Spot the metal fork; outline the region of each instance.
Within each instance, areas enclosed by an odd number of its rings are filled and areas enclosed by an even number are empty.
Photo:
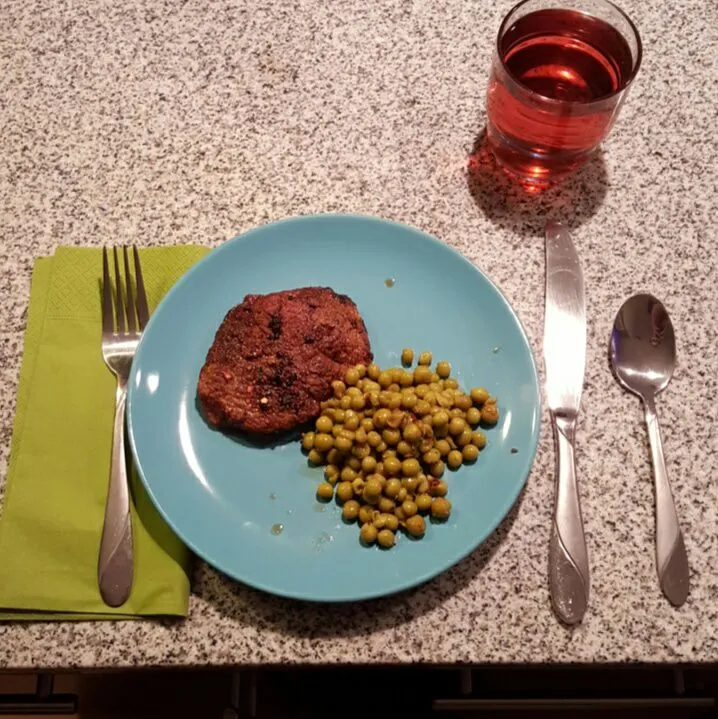
[[[106,604],[113,607],[121,606],[128,599],[132,587],[134,571],[132,532],[125,446],[125,410],[127,386],[131,364],[149,315],[138,252],[136,247],[132,247],[134,263],[136,290],[133,290],[127,246],[123,247],[125,286],[123,291],[117,248],[113,249],[115,282],[114,305],[107,249],[103,248],[102,317],[102,352],[105,363],[117,379],[116,398],[109,484],[98,563],[98,582],[101,595]]]

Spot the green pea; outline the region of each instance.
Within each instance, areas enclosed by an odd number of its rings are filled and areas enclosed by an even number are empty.
[[[367,433],[367,442],[371,448],[376,448],[380,444],[382,440],[380,434],[372,430]]]
[[[391,416],[391,412],[385,408],[381,408],[376,411],[373,418],[374,422],[374,426],[379,429],[385,428]]]
[[[326,415],[322,415],[317,419],[316,424],[316,431],[319,433],[331,433],[332,428],[333,424],[332,420]]]
[[[331,434],[320,433],[315,435],[314,442],[314,448],[319,452],[326,452],[330,450],[334,445],[335,441]]]
[[[339,501],[346,502],[353,499],[354,494],[352,485],[350,481],[341,481],[337,486],[336,491],[336,495]]]
[[[473,403],[480,406],[484,404],[489,397],[489,393],[484,387],[480,387],[470,389],[470,396]]]
[[[352,482],[356,477],[356,472],[349,466],[344,466],[341,471],[340,476],[342,481],[347,481]]]
[[[425,521],[420,515],[416,514],[407,518],[405,523],[406,529],[411,536],[420,537],[425,533]]]
[[[435,442],[434,448],[439,452],[441,457],[447,456],[451,448],[449,442],[445,439],[441,439]]]
[[[418,360],[418,364],[422,366],[429,366],[432,361],[432,354],[429,352],[422,352],[419,356]]]
[[[317,488],[316,494],[319,499],[326,501],[330,500],[334,495],[334,489],[331,484],[326,482],[322,482]]]
[[[382,433],[382,439],[390,446],[394,446],[400,441],[401,435],[399,429],[384,429]]]
[[[498,422],[499,418],[499,412],[497,407],[495,403],[489,402],[487,401],[482,408],[481,413],[481,419],[483,423],[490,425],[494,425]]]
[[[376,528],[370,523],[366,523],[361,527],[360,534],[360,538],[362,542],[369,545],[373,544],[377,540],[378,532]]]
[[[432,501],[431,510],[431,515],[437,519],[443,520],[449,517],[451,510],[451,503],[442,497],[437,497]]]
[[[481,418],[481,411],[475,407],[470,407],[466,412],[466,420],[470,425],[475,426],[480,422]]]
[[[372,362],[367,367],[367,375],[371,380],[376,381],[380,374],[380,369],[377,364]]]
[[[462,448],[462,457],[465,462],[475,462],[479,455],[479,449],[473,444],[468,444]]]
[[[399,379],[399,383],[400,387],[405,388],[411,387],[413,384],[414,378],[411,372],[402,371],[401,375]]]
[[[448,424],[450,419],[448,412],[442,409],[434,413],[431,418],[431,423],[433,427],[439,427],[444,426]]]
[[[372,524],[379,530],[383,529],[386,525],[386,520],[387,514],[379,512],[374,515]]]
[[[378,377],[377,381],[382,389],[388,388],[392,383],[392,378],[390,373],[386,371],[381,371]]]
[[[355,477],[351,483],[354,494],[358,496],[362,494],[365,486],[365,480],[361,477]]]
[[[400,491],[402,487],[400,479],[393,478],[388,480],[384,488],[384,494],[389,498],[396,498]]]
[[[373,421],[371,417],[364,417],[360,422],[360,428],[364,429],[365,433],[367,434],[372,431],[374,426]]]
[[[341,380],[337,380],[330,383],[335,397],[338,398],[342,398],[346,390],[346,385]]]
[[[393,514],[387,514],[386,528],[394,532],[398,531],[399,525],[399,520],[397,516]]]
[[[451,372],[451,366],[449,362],[445,361],[440,361],[436,367],[436,372],[441,379],[445,379],[449,377]]]
[[[401,480],[402,482],[402,487],[404,487],[409,495],[414,494],[418,486],[419,482],[418,477],[406,477]]]
[[[403,348],[401,355],[401,361],[405,366],[409,366],[413,363],[414,355],[413,349],[409,348]]]
[[[449,424],[449,433],[454,436],[461,434],[466,428],[466,424],[465,420],[460,417],[453,417]]]
[[[466,412],[473,407],[472,401],[469,395],[461,395],[455,398],[454,405],[463,411]]]
[[[374,474],[370,479],[368,479],[364,488],[364,494],[368,496],[374,497],[378,497],[382,491],[382,486],[380,482]]]
[[[421,469],[419,462],[415,458],[410,458],[404,460],[401,464],[401,471],[405,477],[416,477],[419,473]]]
[[[343,507],[342,514],[343,518],[348,521],[353,521],[357,518],[359,513],[360,507],[359,503],[356,500],[352,499],[345,503]]]
[[[471,443],[472,439],[472,433],[470,429],[466,428],[461,434],[456,437],[456,444],[462,448],[467,445]]]
[[[457,450],[452,450],[447,457],[447,463],[450,469],[455,470],[461,467],[463,458],[461,452]]]
[[[304,450],[308,452],[313,448],[314,444],[315,432],[305,432],[302,437],[302,446]]]
[[[352,447],[352,443],[350,439],[344,436],[338,436],[334,441],[334,445],[336,449],[342,452],[349,452]]]
[[[448,492],[448,485],[442,480],[431,484],[430,490],[430,494],[435,497],[441,497],[445,496]]]
[[[418,494],[415,500],[419,512],[425,513],[429,511],[431,507],[432,501],[432,497],[427,493]]]
[[[383,460],[384,470],[386,474],[390,476],[397,475],[400,471],[402,467],[402,463],[395,457],[390,456]]]
[[[377,540],[380,546],[388,549],[395,545],[395,534],[389,529],[385,529],[380,530],[377,536]]]
[[[378,507],[379,511],[385,513],[392,513],[396,507],[395,502],[391,499],[387,497],[383,497],[379,500]]]
[[[483,449],[486,445],[487,441],[486,437],[484,433],[480,431],[474,431],[472,434],[472,444],[479,449]]]
[[[375,471],[377,463],[377,459],[370,454],[361,459],[361,469],[366,475],[370,474]]]
[[[359,511],[359,520],[362,524],[371,523],[373,514],[373,507],[370,505],[362,505]]]
[[[317,466],[321,465],[324,461],[324,456],[315,449],[311,449],[308,454],[308,461],[312,464]]]
[[[414,455],[414,450],[412,446],[404,440],[400,440],[396,447],[397,454],[402,457],[410,457]]]
[[[445,465],[443,461],[439,461],[432,465],[431,464],[430,471],[431,475],[435,478],[441,477],[444,473],[445,469]]]
[[[424,454],[422,459],[426,465],[432,465],[441,460],[441,456],[439,450],[434,448]]]
[[[417,514],[418,509],[417,505],[413,500],[407,499],[402,503],[401,508],[403,512],[405,517],[409,518]]]
[[[431,405],[425,400],[422,399],[417,401],[414,409],[415,413],[420,416],[424,416],[430,414],[431,410]]]
[[[405,409],[410,410],[414,409],[418,400],[416,394],[412,393],[406,393],[402,394],[401,407]]]
[[[429,368],[425,366],[418,366],[414,372],[414,385],[428,384],[431,382],[433,374]]]

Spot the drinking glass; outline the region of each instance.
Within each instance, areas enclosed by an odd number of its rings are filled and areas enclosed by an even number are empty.
[[[498,31],[487,95],[487,141],[498,163],[508,173],[529,184],[540,186],[562,179],[586,162],[610,130],[641,63],[642,47],[638,31],[626,14],[607,0],[522,0],[506,15]]]

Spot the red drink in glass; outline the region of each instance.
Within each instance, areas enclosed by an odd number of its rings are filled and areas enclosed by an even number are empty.
[[[617,7],[604,0],[524,0],[506,16],[499,31],[487,96],[487,136],[489,145],[499,164],[512,175],[533,184],[544,185],[566,176],[585,162],[609,132],[641,61],[641,42],[637,31],[630,20]]]

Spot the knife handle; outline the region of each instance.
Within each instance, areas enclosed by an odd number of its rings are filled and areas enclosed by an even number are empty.
[[[575,624],[580,622],[587,608],[589,591],[589,568],[576,477],[574,451],[576,417],[551,413],[556,445],[556,495],[549,550],[549,585],[553,609],[565,624]]]

